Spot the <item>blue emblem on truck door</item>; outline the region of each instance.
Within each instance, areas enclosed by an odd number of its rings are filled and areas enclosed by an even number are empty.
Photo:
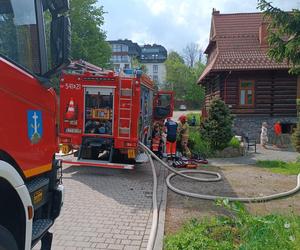
[[[28,136],[32,144],[37,144],[40,140],[42,137],[43,132],[42,117],[42,112],[38,110],[28,110],[27,113],[28,132]]]

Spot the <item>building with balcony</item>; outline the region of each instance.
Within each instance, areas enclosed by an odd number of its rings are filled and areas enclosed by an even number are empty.
[[[157,84],[159,88],[162,87],[162,84],[165,83],[166,77],[166,69],[165,62],[167,58],[167,51],[163,46],[155,44],[151,45],[147,45],[141,46],[141,50],[140,63],[144,64],[145,65],[147,69],[147,73],[153,80]]]
[[[166,71],[165,62],[167,58],[167,50],[162,46],[157,44],[140,46],[130,40],[126,39],[123,40],[119,39],[120,40],[108,41],[111,45],[112,49],[112,56],[111,61],[113,65],[114,70],[117,71],[124,69],[133,67],[132,62],[135,57],[141,64],[146,65],[147,73],[156,84],[160,88],[165,81],[166,77]]]
[[[133,43],[131,40],[125,39],[124,40],[118,39],[120,40],[108,41],[110,44],[112,48],[112,55],[111,62],[115,71],[120,71],[118,70],[130,68],[132,67],[132,62],[133,58],[139,58],[141,51],[140,47],[137,43]]]

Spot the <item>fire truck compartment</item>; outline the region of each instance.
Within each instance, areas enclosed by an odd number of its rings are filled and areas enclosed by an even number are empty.
[[[111,162],[112,160],[112,156],[113,152],[112,148],[113,140],[109,138],[103,138],[87,137],[83,137],[82,143],[79,152],[78,159],[98,160]]]
[[[84,133],[87,134],[92,134],[113,135],[113,114],[114,92],[114,88],[96,87],[85,87],[85,102]]]

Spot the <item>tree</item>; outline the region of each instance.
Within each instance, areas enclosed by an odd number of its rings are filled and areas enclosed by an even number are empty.
[[[183,67],[184,65],[184,61],[182,57],[176,52],[172,50],[169,54],[165,64],[166,66],[166,83],[167,81],[166,87],[172,90],[176,90],[176,94],[180,92],[183,93],[182,91],[184,91],[184,87],[181,83],[183,79],[182,78],[184,71]]]
[[[139,61],[135,56],[133,59],[132,57],[131,63],[133,68],[140,69],[144,72],[143,73],[147,74],[147,70],[148,72],[146,65],[139,62]]]
[[[108,42],[105,41],[106,37],[105,32],[101,28],[104,22],[103,13],[104,15],[103,6],[98,7],[96,6],[97,0],[70,0],[70,16],[72,28],[72,46],[71,55],[73,59],[82,59],[99,66],[104,67],[108,67],[111,56],[111,48]]]
[[[274,59],[279,62],[286,60],[291,64],[291,68],[289,72],[295,74],[300,75],[300,9],[293,9],[292,11],[288,12],[283,11],[280,9],[272,6],[271,3],[265,0],[258,0],[258,7],[262,12],[263,10],[268,23],[269,23],[268,30],[269,35],[268,38],[268,42],[270,46],[269,53],[270,57]]]
[[[202,60],[202,54],[203,54],[201,49],[199,48],[198,44],[194,43],[190,43],[184,48],[183,53],[183,57],[187,65],[192,68],[193,66],[194,68],[195,63],[199,61],[201,62]]]
[[[175,91],[175,100],[183,100],[189,103],[189,108],[200,108],[203,102],[204,98],[204,90],[201,86],[197,85],[197,81],[199,76],[202,72],[205,67],[202,63],[198,62],[192,68],[185,65],[184,60],[177,52],[173,51],[169,53],[168,58],[166,62],[166,81],[167,83],[165,87]]]
[[[214,99],[210,105],[208,114],[208,118],[201,124],[200,132],[204,139],[209,142],[212,149],[217,150],[221,150],[225,148],[233,137],[232,126],[233,121],[233,117],[231,114],[229,109],[222,100],[218,99]]]
[[[205,92],[202,86],[199,86],[198,82],[197,84],[197,81],[199,77],[202,73],[205,68],[205,65],[198,61],[193,68],[190,69],[191,77],[191,82],[187,85],[187,89],[186,100],[187,100],[193,103],[195,108],[198,108],[203,105],[203,104],[205,97]]]

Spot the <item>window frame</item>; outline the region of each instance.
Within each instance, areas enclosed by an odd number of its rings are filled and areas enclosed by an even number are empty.
[[[255,81],[253,80],[240,80],[239,83],[238,101],[238,106],[241,107],[254,107],[255,105]],[[245,99],[245,104],[241,104],[241,92],[242,90],[246,90]],[[248,98],[247,91],[250,90],[252,91],[252,103],[250,104],[248,104]],[[244,82],[248,82],[252,84],[252,86],[250,87],[242,87],[242,83],[246,83]]]
[[[153,75],[153,81],[158,82],[159,82],[159,78],[158,75],[154,74],[156,75]]]

